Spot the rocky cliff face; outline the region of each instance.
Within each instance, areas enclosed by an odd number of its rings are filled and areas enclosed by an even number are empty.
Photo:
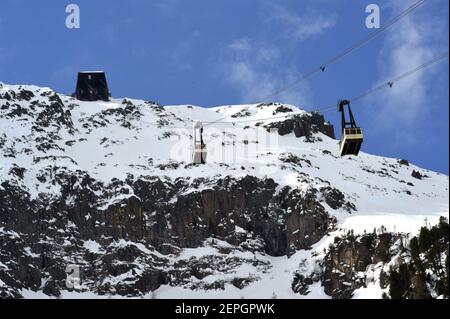
[[[324,264],[324,276],[325,290],[332,296],[338,298],[345,298],[352,294],[355,289],[368,285],[377,285],[384,290],[382,298],[405,299],[424,299],[440,297],[448,298],[449,294],[448,282],[449,268],[448,257],[449,240],[448,229],[448,220],[442,217],[438,225],[422,227],[418,236],[410,236],[403,234],[385,233],[382,228],[378,233],[355,236],[350,234],[343,239],[336,238],[335,245],[331,246]],[[348,281],[351,285],[345,285]]]
[[[193,294],[215,294],[219,297],[270,297],[275,294],[285,297],[300,297],[313,291],[319,297],[350,298],[359,288],[367,286],[367,274],[374,274],[373,265],[388,263],[392,258],[392,250],[401,236],[395,233],[344,236],[342,225],[348,219],[372,213],[371,207],[387,212],[386,219],[398,210],[413,209],[426,199],[441,209],[448,198],[448,178],[416,167],[404,160],[378,158],[363,154],[358,158],[342,158],[338,156],[333,126],[325,122],[322,115],[304,112],[292,106],[275,103],[205,109],[191,106],[163,107],[156,103],[125,99],[104,103],[80,102],[46,88],[0,85],[0,297],[7,298],[43,296],[66,297],[68,293],[87,294],[92,296],[171,297],[171,291],[182,291],[188,298]],[[204,131],[208,148],[208,164],[201,166],[190,164],[190,152],[182,153],[192,141],[191,131],[186,129],[194,118],[212,122],[227,115],[231,125],[219,124]],[[278,145],[261,145],[269,134],[278,134]],[[79,277],[76,286],[69,280],[75,268]],[[328,238],[335,240],[332,248],[321,249]],[[293,292],[288,295],[282,294],[290,285]],[[281,115],[287,118],[270,120]]]
[[[301,116],[297,116],[291,119],[285,120],[281,122],[273,123],[264,126],[268,129],[276,129],[280,135],[286,135],[292,133],[294,133],[297,138],[306,137],[306,141],[313,141],[314,134],[319,132],[333,139],[335,138],[335,134],[333,125],[325,121],[324,116],[318,113],[315,112],[307,114]]]
[[[101,293],[117,293],[129,296],[148,293],[163,284],[177,285],[182,278],[191,278],[190,271],[177,272],[178,265],[174,264],[172,272],[164,267],[169,261],[171,255],[175,255],[185,248],[201,247],[207,238],[214,238],[249,251],[254,250],[274,256],[281,256],[309,247],[321,239],[331,227],[330,217],[319,201],[317,196],[332,196],[328,190],[303,194],[286,186],[280,192],[276,193],[277,184],[271,179],[262,180],[248,175],[240,180],[229,177],[217,180],[194,179],[190,184],[181,179],[173,182],[154,177],[136,179],[130,178],[106,185],[94,180],[88,174],[73,175],[58,174],[53,181],[61,187],[61,195],[57,197],[32,199],[18,187],[5,182],[0,185],[0,212],[2,228],[9,230],[3,234],[0,262],[10,270],[2,272],[0,279],[9,286],[8,293],[3,291],[3,295],[20,296],[20,289],[38,289],[45,282],[43,290],[57,296],[59,290],[65,287],[67,259],[82,261],[86,281],[93,281],[89,289]],[[144,269],[136,273],[136,280],[131,283],[119,282],[115,285],[98,286],[98,278],[116,277],[133,270],[137,259]],[[128,193],[131,189],[134,195],[112,205],[99,207],[99,203],[112,194]],[[98,253],[91,253],[85,246],[85,242],[96,242]],[[198,265],[186,264],[183,268],[192,268],[193,273]],[[196,190],[200,185],[211,185],[210,189]],[[122,240],[130,244],[117,247],[116,243]],[[99,270],[94,264],[101,265]]]
[[[448,280],[449,272],[449,227],[447,218],[441,217],[439,224],[434,226],[426,225],[421,228],[419,235],[415,236],[401,233],[391,233],[382,228],[368,234],[355,235],[351,231],[340,237],[335,237],[333,243],[326,249],[320,270],[306,277],[300,273],[295,274],[292,286],[293,290],[301,294],[309,294],[308,286],[316,282],[321,282],[327,294],[336,299],[352,298],[359,288],[373,286],[382,291],[382,298],[403,299],[427,299],[439,297],[448,298],[449,294]]]

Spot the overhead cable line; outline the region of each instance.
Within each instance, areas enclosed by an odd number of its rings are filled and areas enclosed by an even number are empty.
[[[283,87],[262,99],[263,102],[288,90],[310,77],[317,73],[325,71],[327,67],[335,63],[339,60],[348,55],[355,50],[359,49],[373,39],[377,37],[382,33],[390,28],[400,21],[426,2],[428,0],[420,0],[415,3],[403,11],[398,15],[384,24],[380,28],[361,39],[349,47],[340,52],[336,55],[318,67],[311,71],[306,74],[295,81]]]
[[[361,99],[368,95],[369,95],[387,87],[393,87],[394,84],[412,75],[421,70],[439,62],[443,60],[448,57],[449,53],[448,51],[437,56],[423,64],[400,75],[390,80],[386,83],[381,84],[351,99],[349,99],[353,102]]]
[[[428,0],[419,0],[380,27],[380,28],[366,36],[347,48],[337,54],[324,63],[308,72],[296,80],[288,84],[283,87],[259,100],[262,101],[257,104],[261,104],[269,99],[289,90],[296,86],[300,83],[317,74],[325,71],[327,67],[335,63],[339,60],[350,54],[352,52],[360,48],[393,26],[411,13],[426,2]],[[224,117],[217,120],[219,122],[229,117],[229,115]],[[213,124],[213,122],[207,125]]]
[[[394,84],[413,75],[418,72],[422,70],[446,59],[449,55],[449,50],[438,55],[426,62],[397,76],[391,79],[364,92],[348,100],[351,102],[354,102],[362,99],[369,95],[373,94],[383,89],[388,88],[393,88]],[[322,111],[330,109],[335,108],[335,106],[330,107],[318,109],[315,111]]]
[[[391,79],[364,92],[348,100],[354,102],[364,98],[365,97],[386,88],[392,88],[394,84],[403,80],[426,68],[431,66],[446,59],[449,55],[448,51],[436,56],[430,60]],[[231,122],[232,121],[226,121],[222,122],[218,121],[210,122],[204,122],[213,124],[211,123],[233,124],[251,122],[260,122],[280,118],[286,118],[298,115],[290,113],[283,116],[264,118],[243,120]],[[330,107],[318,108],[308,111],[313,112],[323,111],[336,108],[336,106],[328,106]]]
[[[383,89],[390,88],[394,87],[395,84],[409,77],[422,70],[440,62],[449,57],[449,50],[438,55],[426,62],[420,65],[384,82],[360,94],[353,97],[348,101],[354,102],[362,99]],[[208,122],[209,121],[202,122],[208,125],[215,124],[230,124],[234,125],[239,123],[260,122],[268,120],[278,119],[291,117],[305,113],[304,111],[300,112],[292,113],[280,116],[274,116],[266,118],[253,119],[249,119],[236,121],[214,121]],[[185,126],[167,126],[163,124],[159,123],[154,123],[146,121],[141,119],[140,121],[146,124],[160,127],[176,129],[190,129]],[[332,109],[336,109],[335,105],[321,108],[316,108],[307,112],[321,112]]]
[[[349,54],[353,51],[363,46],[370,41],[378,36],[383,32],[387,30],[397,23],[402,19],[411,13],[416,9],[425,3],[428,0],[420,0],[415,3],[403,11],[398,15],[387,22],[378,29],[361,39],[351,46],[341,52],[323,64],[322,67],[326,67],[330,65],[335,63],[335,62]]]

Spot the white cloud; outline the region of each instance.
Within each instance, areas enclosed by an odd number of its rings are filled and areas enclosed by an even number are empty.
[[[270,20],[281,23],[285,37],[286,36],[297,40],[304,41],[310,38],[321,34],[326,30],[334,27],[337,21],[337,17],[335,13],[331,13],[327,15],[315,12],[305,12],[301,15],[289,10],[282,6],[272,3],[268,6],[270,7],[269,16]]]
[[[185,38],[178,42],[172,47],[164,51],[164,55],[173,67],[175,67],[181,70],[192,70],[194,67],[192,63],[194,61],[193,56],[195,52],[197,40],[201,40],[201,34],[199,30],[194,30],[193,32],[185,36]]]
[[[273,45],[265,43],[253,41],[253,42],[246,38],[242,38],[232,42],[226,46],[227,52],[233,58],[238,59],[245,60],[250,58],[256,62],[260,63],[267,62],[272,62],[280,58],[280,49]]]
[[[275,96],[270,96],[275,92],[286,85],[295,81],[302,75],[294,66],[286,67],[286,63],[281,59],[288,54],[289,46],[276,46],[270,43],[271,39],[267,39],[267,34],[263,33],[255,38],[264,40],[256,40],[243,37],[225,45],[219,59],[219,71],[225,82],[238,90],[241,98],[241,103],[269,102],[273,101],[293,104],[305,108],[311,101],[311,90],[307,81]],[[304,41],[319,36],[328,29],[335,26],[337,18],[335,13],[324,14],[313,11],[294,12],[272,2],[265,2],[264,12],[267,18],[266,23],[271,29],[280,30],[280,34],[286,38],[298,41]]]
[[[223,81],[238,91],[242,103],[275,102],[290,103],[305,108],[312,102],[312,91],[306,80],[291,88],[274,96],[271,95],[300,78],[302,74],[293,63],[288,64],[282,59],[292,55],[292,44],[296,46],[301,42],[320,36],[327,30],[333,28],[337,22],[337,15],[332,12],[316,12],[310,6],[296,5],[297,10],[290,10],[279,4],[267,1],[263,1],[262,13],[264,14],[264,28],[252,38],[242,37],[223,46],[216,63],[220,75]],[[283,40],[283,45],[274,45],[279,35],[289,39],[289,43]],[[296,55],[301,54],[297,46]]]
[[[231,43],[227,45],[227,48],[233,51],[238,54],[247,53],[251,50],[251,46],[249,40],[244,38],[233,41],[232,43]]]
[[[98,27],[94,33],[96,39],[105,43],[111,45],[118,43],[124,31],[128,31],[132,29],[136,26],[136,21],[129,17],[126,17],[113,23],[104,24]]]
[[[67,65],[59,68],[52,72],[51,76],[52,80],[57,81],[65,82],[66,81],[74,78],[79,70],[78,70],[74,68],[76,67]]]
[[[285,84],[293,81],[295,76],[299,74],[293,70],[277,68],[276,65],[280,62],[281,56],[279,49],[275,46],[259,42],[253,42],[245,38],[243,38],[226,45],[225,55],[219,66],[220,74],[226,83],[236,88],[241,96],[241,103],[251,103],[275,101],[294,104],[300,106],[304,105],[310,101],[310,90],[308,84],[305,82],[293,89],[270,98],[269,101],[261,101],[276,91]]]
[[[394,84],[393,89],[387,89],[371,97],[368,102],[374,106],[368,110],[374,114],[374,121],[379,129],[392,129],[394,141],[413,144],[416,139],[413,128],[420,120],[427,116],[426,102],[430,99],[430,84],[436,69],[432,67],[419,72]],[[443,51],[441,41],[433,35],[442,33],[442,23],[434,18],[417,13],[408,16],[394,28],[387,33],[379,58],[380,81],[395,77],[408,71],[426,62]],[[395,15],[406,7],[405,3],[394,2],[393,6]]]
[[[173,16],[181,14],[179,8],[180,4],[180,0],[165,0],[163,1],[158,1],[153,3],[156,9],[160,13],[167,16]]]
[[[9,51],[5,48],[0,47],[0,72],[4,72],[3,71],[8,64],[8,61],[11,55]]]

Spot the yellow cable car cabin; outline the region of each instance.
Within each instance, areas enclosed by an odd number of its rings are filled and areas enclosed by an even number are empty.
[[[350,106],[350,101],[345,100],[339,101],[338,108],[339,112],[341,112],[342,128],[342,134],[339,146],[340,156],[348,155],[358,155],[363,141],[362,129],[356,125]],[[345,118],[344,106],[348,106],[350,120],[348,123]]]

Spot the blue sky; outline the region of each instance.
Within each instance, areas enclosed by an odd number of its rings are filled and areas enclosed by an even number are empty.
[[[287,0],[283,1],[253,0],[160,0],[109,1],[105,0],[39,1],[3,0],[0,9],[0,81],[11,84],[32,84],[50,87],[62,93],[73,93],[78,70],[99,69],[106,70],[113,97],[129,97],[153,100],[165,105],[188,104],[211,106],[254,102],[319,65],[371,31],[365,27],[365,7],[372,2],[380,6],[382,23],[412,4],[415,0],[396,1],[392,0]],[[404,158],[420,166],[449,174],[449,125],[448,60],[438,65],[395,85],[393,89],[383,91],[354,104],[353,108],[358,124],[364,128],[365,136],[364,151],[377,155]],[[448,2],[444,0],[431,0],[386,33],[328,68],[326,72],[309,79],[274,99],[286,103],[294,103],[307,110],[333,106],[339,99],[355,96],[390,77],[404,72],[448,49]],[[70,3],[78,4],[81,10],[81,28],[76,30],[65,28],[65,6]],[[331,109],[323,115],[338,127],[340,114]]]

